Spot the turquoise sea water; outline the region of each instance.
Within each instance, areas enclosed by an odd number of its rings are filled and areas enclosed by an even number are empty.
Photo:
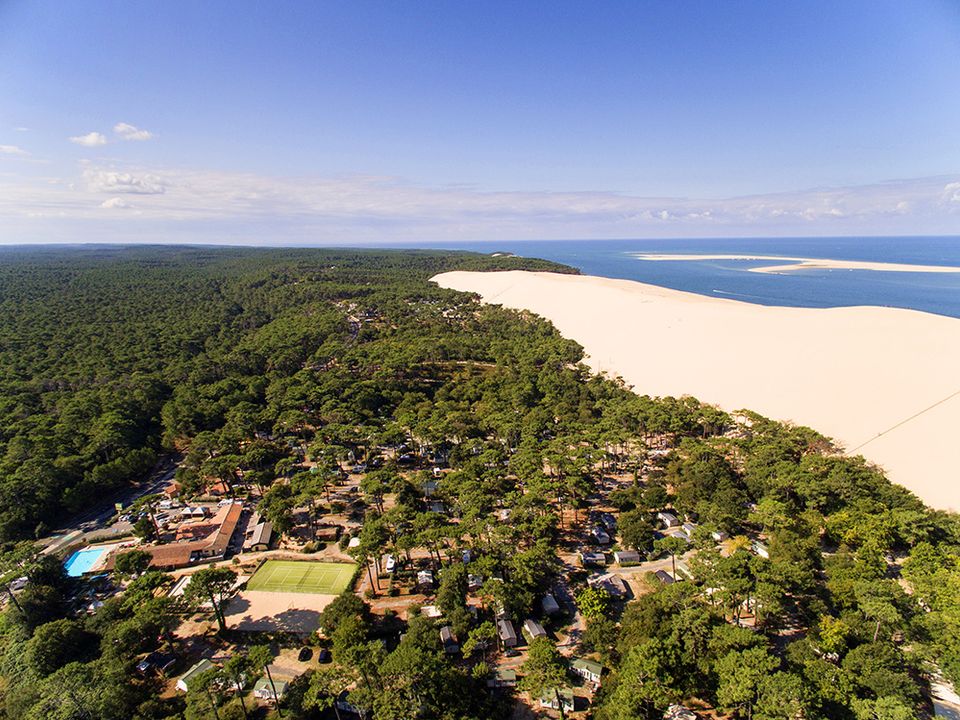
[[[69,557],[65,563],[66,574],[71,577],[80,577],[91,569],[105,552],[109,551],[110,547],[98,546],[93,546],[76,551]]]
[[[960,267],[960,236],[956,237],[868,237],[824,238],[578,241],[549,241],[425,244],[419,246],[477,250],[483,252],[503,251],[548,259],[577,267],[585,274],[634,280],[713,297],[724,297],[758,304],[800,307],[829,307],[866,305],[906,308],[960,318],[960,273],[893,272],[870,270],[797,270],[783,275],[748,272],[750,268],[778,264],[767,260],[646,261],[635,258],[634,253],[761,255]]]

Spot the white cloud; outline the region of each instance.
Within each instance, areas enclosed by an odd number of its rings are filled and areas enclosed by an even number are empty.
[[[113,197],[101,203],[99,207],[107,209],[128,209],[134,207],[134,206],[122,198],[118,197]]]
[[[17,240],[14,219],[32,216],[57,219],[61,226],[50,237],[69,236],[68,222],[79,235],[91,219],[112,223],[104,232],[129,233],[154,241],[308,242],[472,240],[662,237],[957,234],[960,230],[960,175],[899,181],[868,185],[716,199],[644,197],[608,192],[559,192],[481,191],[465,186],[428,187],[388,177],[274,177],[247,173],[143,167],[83,161],[78,176],[52,177],[0,173],[0,242]],[[136,208],[130,212],[103,212],[127,208],[135,195]]]
[[[133,125],[123,122],[118,122],[113,129],[114,133],[120,136],[123,140],[134,141],[144,141],[152,138],[153,134],[146,130],[140,129]]]
[[[0,145],[0,155],[7,155],[23,157],[29,156],[30,153],[20,147],[13,145]]]
[[[943,193],[943,198],[945,202],[952,203],[960,203],[960,182],[948,183],[944,188]]]
[[[107,141],[106,137],[102,134],[98,132],[91,132],[84,135],[72,136],[68,139],[72,143],[87,147],[92,147],[105,145]]]
[[[166,181],[157,175],[148,173],[135,173],[88,167],[83,172],[83,176],[90,191],[100,193],[158,194],[166,193]]]

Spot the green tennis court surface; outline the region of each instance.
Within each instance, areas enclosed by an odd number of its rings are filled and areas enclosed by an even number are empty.
[[[322,594],[338,594],[347,588],[356,568],[355,564],[300,561],[266,560],[247,583],[247,589],[251,590],[275,592],[292,592]]]

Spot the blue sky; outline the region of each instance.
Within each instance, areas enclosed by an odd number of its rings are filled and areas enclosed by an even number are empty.
[[[904,2],[465,2],[87,2],[0,0],[0,243],[123,240],[279,243],[416,240],[960,233],[960,3],[935,0]]]

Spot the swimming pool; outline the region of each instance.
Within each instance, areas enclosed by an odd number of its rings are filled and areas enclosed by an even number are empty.
[[[107,546],[93,546],[81,549],[75,552],[69,557],[65,563],[65,568],[68,576],[73,577],[80,577],[95,567],[103,556],[116,546],[109,545]]]

